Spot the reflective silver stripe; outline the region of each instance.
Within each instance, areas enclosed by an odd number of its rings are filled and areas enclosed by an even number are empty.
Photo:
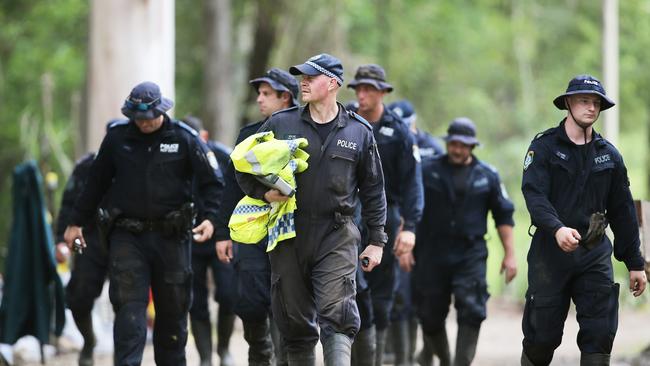
[[[263,173],[262,172],[262,168],[260,163],[255,155],[252,151],[248,151],[245,155],[245,160],[251,165],[252,173],[259,174]]]
[[[342,79],[331,72],[325,69],[319,65],[311,61],[307,61],[306,64],[311,66],[313,67],[323,74],[324,74],[329,77],[336,79],[339,84],[341,85],[343,84],[343,80]]]

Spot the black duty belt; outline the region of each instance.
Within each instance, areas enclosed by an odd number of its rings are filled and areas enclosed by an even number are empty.
[[[133,233],[141,233],[147,231],[164,231],[166,226],[166,220],[146,220],[131,218],[118,218],[115,222],[115,227],[123,229]]]

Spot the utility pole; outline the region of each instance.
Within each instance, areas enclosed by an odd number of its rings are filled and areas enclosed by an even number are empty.
[[[603,68],[604,76],[603,83],[609,97],[619,104],[619,4],[619,0],[603,0]],[[607,139],[615,145],[618,145],[619,129],[619,118],[620,104],[614,108],[609,110],[603,114],[604,122],[604,134]]]
[[[152,81],[159,85],[164,96],[174,100],[175,45],[175,0],[158,0],[154,1],[138,0],[91,0],[89,48],[86,101],[83,105],[86,118],[82,120],[80,138],[84,141],[83,151],[97,150],[105,132],[106,123],[113,118],[125,118],[120,111],[124,101],[133,87],[143,81]]]

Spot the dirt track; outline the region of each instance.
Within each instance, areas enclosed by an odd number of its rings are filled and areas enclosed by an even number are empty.
[[[496,299],[490,301],[488,318],[484,323],[479,341],[477,355],[474,365],[479,366],[501,366],[518,365],[521,348],[521,306]],[[625,311],[620,314],[619,329],[613,351],[612,365],[630,365],[631,356],[638,354],[642,349],[650,344],[650,332],[647,327],[650,322],[650,311]],[[575,343],[577,332],[577,326],[574,313],[570,313],[565,327],[564,342],[557,351],[554,358],[553,365],[579,365],[579,352]],[[237,365],[246,365],[247,346],[242,336],[241,324],[238,323],[230,345]],[[70,350],[47,361],[47,365],[58,366],[71,366],[76,364],[76,352]],[[189,366],[198,365],[198,357],[191,338],[187,347],[187,358]],[[456,329],[454,312],[451,312],[447,326],[452,349],[453,349]],[[96,357],[96,366],[112,366],[112,356],[103,354]],[[153,348],[150,344],[146,347],[143,365],[154,365],[153,356]],[[22,365],[37,366],[41,363],[22,363]],[[218,357],[214,354],[214,364],[218,366]],[[320,345],[317,349],[320,358],[320,349]]]

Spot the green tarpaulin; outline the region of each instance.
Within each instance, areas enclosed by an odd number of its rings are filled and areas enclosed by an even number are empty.
[[[53,251],[54,246],[52,233],[46,219],[46,211],[42,186],[42,177],[35,162],[29,161],[16,167],[13,174],[13,218],[5,268],[3,296],[0,308],[0,343],[14,344],[23,335],[33,335],[42,343],[49,343],[51,332],[60,337],[64,323],[63,287],[57,272]]]

